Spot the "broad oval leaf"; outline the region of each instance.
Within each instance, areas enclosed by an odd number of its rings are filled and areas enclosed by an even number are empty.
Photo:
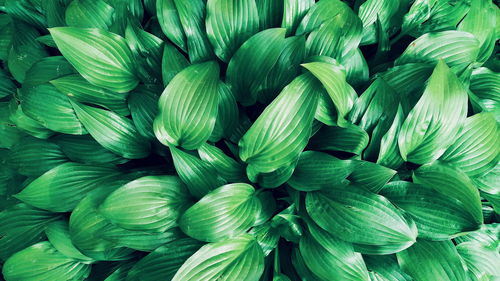
[[[76,72],[69,62],[62,56],[52,56],[43,58],[36,62],[26,73],[26,78],[23,82],[23,88],[25,88],[39,85],[64,76],[69,75],[76,73]]]
[[[167,37],[169,39],[181,49],[185,52],[187,49],[186,36],[182,27],[178,11],[177,11],[174,0],[156,0],[156,10],[159,24],[164,33]]]
[[[65,256],[59,252],[47,241],[44,241],[29,247],[11,256],[4,264],[2,272],[6,280],[24,280],[28,281],[43,280],[82,280],[88,277],[90,273],[90,265],[81,263],[74,259]]]
[[[500,276],[500,255],[497,250],[480,244],[476,242],[464,242],[466,243],[461,243],[456,247],[459,255],[464,260],[468,270],[470,271],[480,280],[486,276]]]
[[[72,0],[69,4],[65,12],[65,16],[66,22],[68,26],[76,27],[89,28],[98,28],[106,30],[112,25],[114,10],[115,9],[104,0]]]
[[[312,125],[317,105],[317,91],[318,83],[312,75],[308,74],[304,74],[294,79],[264,111],[258,118],[238,143],[240,148],[239,154],[241,159],[246,162],[255,170],[261,172],[271,172],[296,160],[306,145],[311,133]]]
[[[136,87],[139,81],[134,73],[135,69],[135,65],[132,54],[123,37],[100,29],[92,28],[58,27],[49,30],[58,48],[64,56],[86,80],[95,85],[121,93],[127,92]]]
[[[463,128],[457,136],[455,141],[440,158],[440,160],[458,168],[470,176],[481,174],[495,166],[498,161],[498,157],[500,152],[500,130],[498,124],[495,119],[494,114],[490,113],[479,113],[466,119]]]
[[[79,261],[85,263],[89,263],[93,261],[92,259],[84,255],[73,245],[69,232],[69,226],[68,221],[64,220],[57,220],[47,225],[45,232],[49,241],[54,247],[58,251],[65,256]]]
[[[19,193],[14,196],[20,200],[38,208],[49,210],[55,212],[67,212],[73,210],[82,198],[90,191],[99,186],[102,182],[120,175],[114,168],[108,167],[102,167],[80,164],[69,162],[58,166],[48,171],[33,181]]]
[[[202,279],[205,280],[215,280],[223,278],[227,280],[235,280],[258,281],[264,270],[264,255],[260,246],[250,235],[244,235],[238,237],[219,242],[206,244],[188,259],[184,263],[174,276],[172,281],[194,281]]]
[[[378,193],[386,183],[390,181],[395,175],[396,171],[374,163],[367,161],[357,160],[353,160],[353,164],[354,166],[352,172],[347,179],[352,183],[359,187],[363,187],[373,192]]]
[[[111,193],[102,204],[99,208],[101,214],[115,224],[123,228],[133,230],[140,230],[158,232],[163,232],[177,225],[177,219],[180,213],[187,208],[190,203],[187,189],[177,176],[147,176],[135,180],[128,183]]]
[[[233,133],[237,126],[240,113],[238,107],[235,96],[228,85],[220,81],[218,91],[219,95],[218,102],[218,110],[217,119],[214,128],[210,137],[209,141],[213,142],[217,142],[222,138],[229,138]]]
[[[234,53],[245,41],[259,30],[259,16],[255,0],[241,0],[237,2],[230,0],[211,0],[207,2],[206,30],[208,38],[214,48],[215,53],[223,62],[228,62]]]
[[[402,126],[398,139],[399,148],[403,159],[418,164],[423,164],[431,162],[440,157],[453,142],[466,117],[467,111],[467,94],[463,86],[456,76],[443,61],[440,61],[434,70],[429,80],[426,88],[422,96],[418,102],[408,115]]]
[[[78,117],[84,126],[93,138],[105,148],[125,158],[134,159],[143,158],[150,154],[150,144],[148,140],[140,135],[130,119],[120,116],[113,112],[77,103],[72,101],[73,107]]]
[[[314,4],[308,11],[301,21],[297,28],[296,35],[300,35],[312,32],[314,30],[319,28],[323,24],[337,16],[339,14],[344,13],[351,8],[345,2],[338,0],[321,0],[323,1]]]
[[[190,65],[189,61],[186,58],[179,50],[168,42],[164,42],[164,49],[162,59],[162,77],[164,86],[167,86],[174,77],[181,71],[185,68]]]
[[[57,136],[53,139],[60,147],[66,156],[72,161],[84,164],[122,164],[128,161],[128,160],[117,155],[106,149],[97,142],[88,134],[86,135],[61,135]]]
[[[236,182],[245,180],[245,176],[244,169],[243,165],[224,153],[222,150],[215,146],[205,143],[198,149],[198,153],[201,159],[209,163],[216,169],[218,174],[219,174],[229,182]]]
[[[159,112],[154,122],[154,131],[156,136],[161,143],[168,145],[181,146],[186,149],[198,149],[210,136],[216,123],[218,101],[219,69],[217,62],[208,62],[200,64],[192,65],[183,70],[174,77],[162,94],[159,101]]]
[[[317,191],[311,192],[306,195],[306,207],[307,211],[313,220],[320,226],[332,234],[346,241],[358,244],[377,247],[379,252],[387,254],[397,252],[410,246],[414,243],[417,235],[417,230],[413,221],[407,218],[384,197],[368,191],[356,186],[349,185],[333,187],[327,190]]]
[[[259,200],[255,195],[255,189],[250,185],[242,183],[235,183],[222,186],[210,192],[194,205],[189,208],[182,216],[179,221],[180,226],[183,231],[190,236],[198,240],[210,242],[214,242],[237,236],[250,228],[256,221],[257,217],[260,213],[262,208]]]
[[[450,240],[446,241],[434,242],[423,240],[418,240],[413,246],[401,252],[397,253],[398,262],[402,269],[417,281],[431,281],[435,280],[450,281],[463,281],[467,280],[465,271],[459,256],[455,247]]]

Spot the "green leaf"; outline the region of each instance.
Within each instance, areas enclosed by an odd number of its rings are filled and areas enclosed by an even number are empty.
[[[308,11],[306,15],[305,15],[297,28],[296,35],[300,35],[312,32],[314,30],[318,29],[324,23],[334,18],[338,15],[349,11],[352,12],[350,8],[346,3],[339,0],[324,0],[313,5]]]
[[[43,84],[30,88],[23,88],[21,91],[21,103],[23,107],[23,112],[28,116],[39,122],[45,127],[51,130],[67,134],[74,134],[78,135],[87,133],[87,132],[75,113],[68,97],[61,93],[53,86],[49,84]]]
[[[376,36],[374,36],[375,24],[376,26],[378,20],[383,30],[389,30],[391,22],[392,17],[394,17],[398,11],[400,7],[399,1],[395,0],[384,0],[380,1],[374,0],[369,0],[360,5],[358,15],[363,24],[363,44],[367,44],[374,43],[378,41]]]
[[[465,262],[468,271],[470,271],[479,279],[485,276],[500,276],[500,254],[494,249],[485,246],[475,242],[465,242],[457,245],[457,250],[459,254]]]
[[[203,245],[202,242],[189,238],[182,238],[166,244],[158,248],[137,262],[130,270],[127,275],[127,280],[134,281],[147,281],[168,280],[172,279],[175,274],[185,261],[191,256]]]
[[[467,280],[466,275],[459,256],[455,247],[451,241],[434,242],[423,240],[419,240],[411,247],[401,252],[397,253],[398,262],[403,270],[417,281],[429,281],[433,280],[452,281],[463,281]]]
[[[395,181],[386,185],[382,191],[381,194],[389,199],[394,204],[402,209],[413,218],[418,229],[420,238],[435,240],[447,240],[463,233],[478,229],[480,224],[467,209],[461,200],[436,191],[434,188],[402,181]]]
[[[245,180],[245,176],[244,169],[243,165],[224,153],[222,150],[215,146],[205,143],[198,149],[198,153],[201,159],[206,162],[210,163],[216,170],[218,174],[229,182],[236,182]]]
[[[351,280],[359,281],[363,280],[368,281],[370,280],[366,266],[360,253],[355,253],[352,244],[339,239],[313,224],[308,224],[310,233],[302,237],[300,241],[300,252],[303,257],[306,264],[311,271],[323,280]]]
[[[4,70],[0,70],[0,98],[6,97],[10,95],[14,95],[16,92],[17,87],[12,79]]]
[[[1,25],[0,34],[0,60],[6,60],[8,56],[11,45],[12,40],[13,28],[11,24],[12,22],[12,18],[7,14],[0,14],[0,27]]]
[[[108,226],[96,232],[100,238],[110,242],[118,247],[128,248],[140,251],[150,252],[165,244],[177,240],[186,236],[177,228],[173,228],[169,229],[165,232],[150,232],[144,231],[126,230],[109,224]]]
[[[500,194],[500,186],[496,183],[498,182],[498,178],[500,175],[500,162],[497,162],[497,163],[493,169],[482,175],[471,178],[471,179],[477,188],[478,188],[482,191],[486,192],[490,194]]]
[[[128,161],[128,160],[121,157],[104,148],[89,135],[59,135],[53,139],[60,147],[66,156],[72,161],[87,164],[122,164]]]
[[[249,38],[259,30],[259,14],[255,0],[242,0],[237,3],[230,0],[210,0],[207,4],[206,30],[208,38],[214,49],[216,55],[224,62],[228,62],[238,48]]]
[[[281,28],[272,28],[260,32],[254,35],[242,44],[231,59],[228,66],[226,75],[226,80],[236,95],[237,100],[241,103],[246,106],[252,105],[256,102],[258,89],[263,80],[269,73],[277,61],[285,43],[285,29]],[[245,75],[240,74],[245,73]]]
[[[258,281],[264,270],[264,255],[258,243],[250,235],[245,235],[215,243],[210,243],[204,246],[184,262],[171,281],[192,281],[199,280],[200,276],[207,280],[215,280],[223,278],[227,280],[235,280]]]
[[[356,92],[352,88],[346,81],[345,69],[340,65],[334,61],[325,62],[321,61],[302,64],[302,66],[311,72],[323,85],[326,89],[336,109],[338,117],[337,122],[340,127],[345,127],[347,123],[344,118],[352,108],[354,103],[357,98]]]
[[[55,167],[68,161],[68,159],[58,145],[52,142],[31,137],[26,136],[25,138],[20,139],[18,143],[11,148],[9,163],[20,174],[28,176],[38,176]]]
[[[62,54],[75,68],[84,78],[92,84],[114,91],[121,93],[128,92],[137,86],[138,80],[135,74],[135,65],[132,54],[123,37],[100,29],[92,28],[60,27],[48,29]]]
[[[131,92],[128,98],[128,104],[133,122],[139,133],[144,137],[155,141],[155,136],[153,130],[153,125],[154,119],[158,112],[158,100],[159,98],[157,93],[158,87],[148,87],[144,85],[139,85],[135,90]]]
[[[460,72],[476,60],[479,49],[479,42],[473,35],[467,32],[457,31],[441,31],[443,32],[428,33],[423,35],[410,43],[408,47],[402,55],[395,61],[395,65],[401,65],[409,63],[421,63],[434,64],[441,60],[443,60],[450,67]]]
[[[65,12],[70,1],[60,0],[55,1],[38,1],[42,3],[39,4],[44,11],[48,27],[65,26]]]
[[[180,178],[187,186],[191,195],[197,198],[201,198],[210,191],[226,183],[224,179],[219,176],[215,167],[208,163],[203,161],[197,157],[171,146],[169,151],[171,151],[175,168]]]
[[[239,111],[237,103],[234,95],[230,88],[227,84],[221,82],[219,83],[218,92],[219,96],[218,101],[218,112],[216,122],[214,128],[210,137],[208,141],[216,142],[223,138],[229,138],[232,134],[236,128],[238,124],[239,115]]]
[[[39,60],[26,72],[26,77],[23,83],[23,88],[26,87],[36,86],[64,76],[76,73],[74,69],[63,56],[53,56],[51,57],[46,57]]]
[[[90,273],[90,265],[84,264],[65,256],[56,250],[49,242],[45,241],[34,245],[16,253],[7,260],[3,267],[3,275],[8,280],[24,280],[28,281],[35,280],[84,280]]]
[[[481,202],[478,191],[469,178],[462,172],[446,165],[437,163],[432,165],[425,165],[414,171],[413,178],[413,182],[429,187],[442,194],[463,202],[464,209],[468,211],[474,219],[477,225],[478,226],[482,224],[483,218],[481,208]]]
[[[64,220],[57,220],[49,224],[45,230],[45,232],[49,241],[53,246],[56,250],[65,256],[73,259],[78,260],[84,263],[88,263],[92,262],[92,259],[82,254],[72,243],[69,231],[69,225],[68,221]]]
[[[9,103],[10,114],[9,118],[12,123],[6,124],[9,126],[13,124],[15,128],[19,129],[19,131],[25,132],[29,134],[38,138],[44,139],[48,138],[54,134],[54,132],[46,128],[41,124],[35,120],[23,113],[22,106],[13,98]]]
[[[183,148],[191,150],[200,147],[210,136],[215,125],[217,114],[219,75],[219,68],[217,62],[208,62],[188,67],[176,75],[168,85],[162,94],[159,101],[159,112],[154,122],[154,132],[159,141],[166,145],[182,146]]]
[[[215,242],[237,236],[250,228],[255,223],[257,216],[261,211],[261,204],[255,195],[255,191],[253,187],[247,184],[240,183],[225,185],[210,192],[183,214],[179,221],[179,225],[184,232],[195,239],[208,242]]]
[[[353,164],[354,166],[352,172],[347,179],[357,186],[363,187],[373,192],[378,193],[382,188],[396,173],[396,171],[374,163],[367,161],[353,160]]]
[[[135,180],[128,183],[111,193],[101,205],[99,208],[99,212],[113,223],[122,228],[133,230],[141,230],[155,232],[163,232],[177,225],[177,218],[190,203],[188,195],[187,189],[177,176],[147,176]]]
[[[401,270],[397,262],[395,255],[386,255],[382,256],[378,255],[376,256],[364,255],[363,258],[370,273],[371,277],[373,281],[413,281],[413,279]]]
[[[62,93],[77,101],[85,103],[95,104],[113,111],[122,116],[125,116],[130,114],[127,104],[127,94],[117,93],[91,84],[80,75],[76,74],[77,75],[69,75],[50,81],[50,83],[58,89]]]
[[[271,172],[267,173],[263,173],[259,171],[255,166],[247,166],[247,176],[250,181],[254,183],[258,183],[261,186],[267,188],[274,188],[278,187],[286,182],[291,176],[294,170],[296,163],[296,159],[290,163],[283,166]]]
[[[164,42],[164,49],[162,59],[162,73],[163,83],[166,87],[174,77],[182,70],[190,65],[189,61],[185,58],[183,54],[177,50],[174,46],[167,42]]]
[[[301,191],[312,191],[330,187],[332,185],[336,185],[340,184],[350,175],[354,168],[354,163],[350,160],[341,160],[325,153],[313,151],[306,151],[301,153],[298,163],[292,176],[287,183],[294,188]]]
[[[261,247],[263,251],[265,256],[268,256],[278,245],[280,237],[279,231],[275,228],[271,226],[271,223],[264,223],[264,224],[254,227],[248,232],[253,235],[258,242]]]
[[[156,0],[156,9],[157,13],[158,21],[164,33],[167,37],[170,40],[182,50],[186,52],[187,48],[186,38],[180,19],[179,14],[176,8],[175,1],[173,0]]]
[[[10,119],[10,114],[9,103],[5,102],[0,102],[0,148],[10,148],[17,143],[22,138],[22,133]]]
[[[306,207],[307,211],[311,217],[318,225],[334,235],[346,241],[374,248],[380,254],[385,254],[397,252],[410,246],[414,243],[417,235],[417,230],[413,221],[407,218],[384,197],[368,191],[362,188],[351,185],[346,186],[336,186],[326,190],[310,192],[306,196]]]
[[[459,168],[469,176],[473,176],[481,174],[495,166],[498,161],[500,150],[500,132],[499,127],[492,113],[480,113],[467,118],[463,128],[457,136],[455,141],[439,159],[451,165]]]
[[[72,102],[73,107],[78,117],[91,136],[100,144],[107,149],[125,158],[133,159],[144,158],[149,154],[150,146],[149,141],[140,135],[130,119],[120,116],[113,112],[85,105]]]
[[[38,28],[45,28],[47,24],[44,16],[39,9],[40,8],[39,3],[34,5],[30,2],[22,1],[3,1],[5,2],[3,11],[6,12],[14,18],[18,19]]]
[[[295,270],[302,279],[305,280],[317,281],[322,280],[309,270],[298,248],[298,247],[293,250],[292,254],[291,261],[295,269]]]
[[[259,25],[260,29],[262,30],[275,27],[279,27],[282,21],[282,17],[284,13],[284,1],[264,0],[255,0],[257,5],[259,20],[260,24]]]
[[[45,239],[44,231],[47,224],[59,218],[57,214],[38,209],[33,208],[28,205],[20,203],[13,206],[0,212],[0,220],[3,222],[0,225],[0,259],[4,260],[21,250]]]
[[[377,160],[377,164],[378,164],[394,169],[396,169],[403,164],[404,160],[402,158],[400,154],[398,143],[398,137],[400,133],[401,127],[403,123],[405,117],[401,105],[398,105],[398,109],[395,117],[389,129],[386,133],[381,140],[379,154]]]
[[[33,181],[19,193],[15,195],[15,197],[35,207],[48,210],[55,212],[67,212],[73,210],[81,199],[90,191],[99,186],[109,179],[117,178],[120,174],[115,169],[108,167],[102,167],[79,164],[69,162],[58,166],[48,171]]]
[[[481,108],[479,111],[494,112],[496,120],[500,120],[500,74],[492,71],[487,68],[482,67],[474,70],[471,76],[470,85],[470,91],[479,99],[479,103]]]
[[[101,29],[106,30],[112,25],[114,10],[112,6],[108,5],[105,0],[72,0],[66,9],[65,16],[66,21],[67,25],[71,27],[90,28],[97,28]]]
[[[398,139],[399,148],[403,159],[418,164],[424,164],[430,162],[439,158],[452,143],[464,121],[467,113],[467,97],[465,89],[455,75],[446,65],[443,61],[440,61],[434,70],[430,78],[422,96],[414,108],[411,110],[403,124]]]
[[[315,4],[315,0],[284,0],[284,11],[283,18],[281,26],[287,29],[286,35],[289,35],[294,33],[302,19],[311,7]]]
[[[365,131],[358,126],[347,123],[346,127],[330,126],[323,126],[310,140],[308,147],[315,150],[324,151],[339,151],[351,153],[358,155],[365,149],[369,141],[369,136]]]
[[[317,89],[319,86],[311,74],[304,74],[294,79],[264,111],[241,139],[239,142],[240,149],[239,154],[241,159],[249,164],[250,167],[259,172],[271,172],[296,160],[306,145],[311,133],[312,124],[317,105]]]

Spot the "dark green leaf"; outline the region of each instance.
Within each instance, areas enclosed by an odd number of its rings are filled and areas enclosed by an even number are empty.
[[[151,139],[156,139],[153,131],[153,121],[157,114],[158,110],[158,98],[159,100],[158,91],[159,89],[156,87],[149,87],[142,85],[140,85],[129,95],[128,100],[128,104],[131,114],[132,120],[139,133],[144,137]]]
[[[211,164],[216,170],[218,174],[229,182],[236,182],[245,180],[245,176],[244,169],[243,165],[224,153],[223,151],[215,146],[206,143],[201,146],[198,150],[201,159]]]
[[[53,139],[60,147],[66,156],[72,161],[87,164],[121,164],[127,162],[128,160],[121,157],[104,148],[89,135],[59,135]]]
[[[111,26],[113,20],[114,8],[108,4],[105,0],[73,0],[66,9],[65,17],[67,25],[72,27],[91,28],[98,28],[106,30]]]
[[[49,241],[53,246],[56,250],[65,256],[73,259],[78,260],[84,263],[88,263],[92,262],[92,259],[84,255],[75,247],[71,241],[69,230],[69,226],[68,221],[64,220],[58,220],[48,224],[45,232]]]
[[[358,126],[347,123],[346,127],[330,126],[324,126],[310,139],[309,146],[311,149],[323,151],[341,151],[360,155],[361,153],[367,146],[369,141],[369,136],[365,131]]]

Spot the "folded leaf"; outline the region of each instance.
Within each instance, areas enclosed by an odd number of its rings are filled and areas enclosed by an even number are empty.
[[[351,185],[346,186],[338,186],[327,189],[311,192],[306,195],[306,207],[307,211],[313,220],[320,226],[332,234],[346,241],[363,245],[378,247],[378,251],[385,254],[397,252],[410,246],[414,243],[417,235],[417,230],[413,221],[407,218],[384,197],[368,191],[362,188]]]
[[[370,273],[370,277],[371,277],[373,281],[413,281],[413,279],[408,275],[401,270],[397,262],[395,255],[380,255],[374,256],[368,255],[364,255],[363,258]]]
[[[305,15],[308,11],[316,2],[312,0],[284,0],[284,8],[283,20],[281,26],[287,29],[287,35],[293,34],[298,26],[300,22]]]
[[[220,149],[215,146],[210,145],[206,143],[201,146],[198,150],[201,159],[211,164],[216,170],[218,174],[219,174],[229,182],[236,182],[245,180],[244,168],[242,164],[238,162],[234,159],[227,155]]]
[[[404,160],[418,164],[423,164],[431,162],[440,157],[453,142],[466,117],[467,111],[467,97],[465,89],[455,75],[446,65],[443,61],[440,61],[434,70],[429,80],[423,95],[413,109],[411,110],[403,124],[398,138],[398,142],[401,155]]]
[[[107,180],[115,178],[121,174],[114,169],[109,167],[102,167],[86,165],[69,162],[58,166],[45,173],[33,181],[19,193],[15,197],[35,207],[48,210],[55,212],[67,212],[73,210],[81,199],[90,191],[98,187]]]
[[[273,250],[277,247],[280,237],[279,230],[271,226],[271,223],[267,223],[254,227],[248,232],[253,235],[258,242],[261,247],[263,251],[265,256],[268,256],[271,252]]]
[[[239,183],[225,185],[210,192],[183,214],[179,221],[179,225],[184,232],[195,239],[208,242],[214,242],[237,236],[249,229],[255,223],[257,216],[261,211],[261,206],[260,202],[255,195],[255,191],[253,187],[247,184]]]
[[[56,250],[65,256],[79,261],[83,263],[88,263],[92,262],[92,259],[84,255],[73,245],[69,232],[69,226],[68,221],[64,220],[58,220],[48,224],[45,232],[49,241],[53,246]]]
[[[295,78],[264,111],[241,139],[239,142],[240,151],[239,152],[241,159],[246,162],[257,171],[262,172],[271,172],[297,159],[300,153],[306,145],[311,133],[312,124],[317,105],[317,90],[318,84],[314,77],[308,73]]]
[[[345,128],[336,126],[323,126],[310,140],[308,147],[315,150],[324,151],[339,151],[351,153],[358,155],[360,155],[368,144],[369,140],[368,134],[358,126],[350,124],[347,124]]]
[[[373,192],[378,193],[382,188],[396,173],[396,171],[374,163],[367,161],[353,160],[353,165],[352,172],[347,179],[357,186],[363,187]]]
[[[176,6],[174,0],[156,0],[156,10],[159,24],[164,33],[167,37],[170,40],[180,48],[181,50],[186,51],[187,49],[186,36],[184,32]]]
[[[177,219],[180,213],[189,206],[190,201],[188,197],[187,189],[177,176],[146,176],[130,182],[111,193],[102,204],[99,208],[101,214],[119,227],[132,230],[140,230],[156,232],[163,232],[177,225]]]
[[[397,253],[398,262],[402,269],[417,281],[429,281],[433,280],[452,281],[462,281],[469,280],[466,275],[459,256],[455,247],[451,241],[434,242],[423,240],[419,240],[411,247],[401,252]]]
[[[231,0],[211,0],[207,2],[206,30],[208,38],[214,49],[216,55],[224,62],[228,62],[237,49],[250,37],[259,31],[259,16],[255,0],[242,0],[237,3]]]
[[[374,43],[378,41],[376,36],[374,36],[375,24],[376,26],[378,20],[383,30],[389,30],[391,24],[391,20],[397,13],[400,7],[399,1],[393,0],[384,0],[380,1],[374,0],[370,0],[372,1],[367,1],[360,5],[358,15],[361,20],[363,24],[363,44],[367,44]]]
[[[154,140],[155,136],[153,130],[153,123],[158,111],[158,108],[159,90],[162,90],[157,87],[149,87],[140,85],[128,96],[128,104],[133,122],[138,131],[143,137]]]
[[[134,73],[135,69],[135,65],[132,54],[123,37],[100,29],[92,28],[58,27],[49,30],[63,56],[69,61],[82,76],[92,84],[121,93],[128,92],[137,86],[138,80]]]
[[[189,62],[183,54],[177,50],[174,46],[167,42],[164,42],[164,49],[162,59],[162,73],[163,83],[166,87],[169,83],[176,75],[190,64]]]
[[[105,0],[72,0],[66,9],[65,16],[67,25],[72,27],[91,28],[97,28],[101,29],[106,30],[111,26],[113,20],[114,8],[108,4]]]
[[[264,256],[262,250],[256,240],[248,235],[243,235],[238,237],[215,243],[210,243],[204,246],[184,262],[171,281],[192,281],[199,280],[200,276],[207,280],[215,280],[223,278],[227,280],[235,280],[258,281],[264,270]]]
[[[230,88],[227,84],[221,82],[219,83],[218,92],[219,96],[218,101],[218,110],[217,119],[214,128],[210,137],[209,141],[213,142],[217,142],[222,138],[229,138],[238,125],[239,111],[237,103],[234,95]]]
[[[43,280],[82,280],[88,277],[90,273],[90,265],[81,263],[74,259],[65,256],[56,250],[49,242],[45,241],[34,245],[16,253],[9,258],[5,263],[2,270],[4,277],[8,280],[24,280],[28,281]]]
[[[159,102],[159,112],[154,122],[154,132],[159,141],[166,145],[181,146],[186,149],[195,149],[202,145],[210,136],[215,125],[217,114],[219,75],[219,68],[216,62],[208,62],[188,67],[176,75],[168,85],[161,96]]]
[[[451,165],[459,168],[470,176],[481,174],[495,166],[499,158],[500,146],[496,144],[500,143],[500,132],[499,127],[492,113],[481,113],[472,116],[466,119],[463,128],[457,136],[455,141],[439,159]]]
[[[457,245],[457,250],[459,254],[465,262],[467,269],[473,273],[478,279],[485,278],[485,276],[500,276],[500,254],[495,250],[482,245],[475,242],[465,242]]]
[[[401,105],[398,105],[398,109],[395,117],[389,129],[383,137],[382,137],[380,145],[379,154],[377,160],[377,164],[379,164],[393,169],[397,169],[404,161],[401,156],[398,145],[398,137],[405,117],[402,109]]]
[[[137,130],[130,119],[120,116],[113,112],[85,105],[72,102],[73,107],[79,119],[90,134],[97,142],[107,149],[125,158],[136,159],[145,157],[149,154],[150,146],[149,142],[137,132]]]

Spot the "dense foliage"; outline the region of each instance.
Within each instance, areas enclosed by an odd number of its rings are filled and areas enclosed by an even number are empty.
[[[500,280],[500,126],[500,68],[496,43],[500,35],[498,6],[489,0],[33,0],[0,0],[0,265],[5,281],[62,281],[66,280],[283,281],[486,281]]]

